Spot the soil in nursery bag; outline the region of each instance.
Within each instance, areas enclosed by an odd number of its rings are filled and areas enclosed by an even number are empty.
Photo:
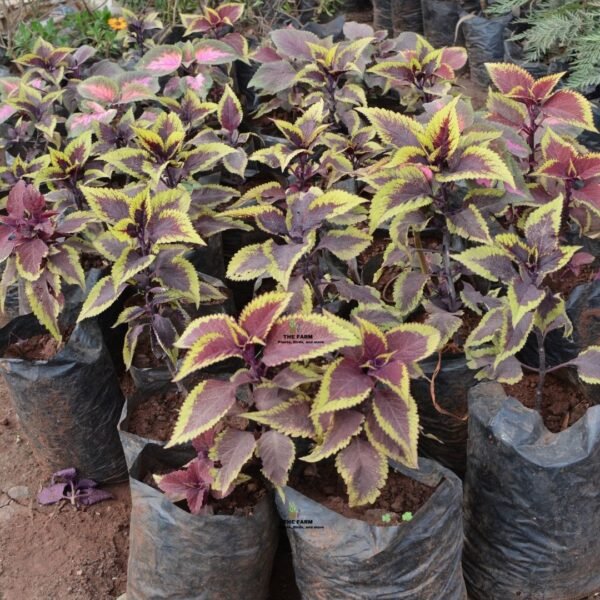
[[[159,490],[145,482],[149,474],[179,468],[190,459],[186,452],[176,449],[166,451],[159,446],[148,444],[136,458],[130,471],[132,506],[127,591],[127,600],[149,600],[165,598],[172,600],[202,600],[246,598],[256,600],[267,600],[273,560],[278,542],[278,522],[271,495],[256,493],[250,497],[232,496],[221,510],[215,503],[213,515],[193,515],[183,508],[172,503]]]
[[[553,434],[545,427],[541,416],[513,398],[507,397],[499,384],[485,383],[472,388],[469,400],[469,427],[468,466],[465,481],[465,544],[463,565],[470,596],[475,600],[505,600],[509,598],[526,598],[532,600],[570,600],[583,598],[600,590],[600,487],[598,483],[598,466],[600,462],[600,406],[590,407],[584,415],[566,430]]]
[[[116,428],[123,401],[116,374],[99,326],[95,320],[87,320],[74,327],[66,343],[59,345],[48,335],[32,314],[16,318],[0,330],[0,370],[10,390],[23,429],[41,460],[46,463],[50,472],[69,467],[76,467],[82,476],[102,482],[123,480],[126,475],[125,461]]]
[[[384,600],[421,599],[467,600],[461,565],[462,537],[462,488],[459,478],[433,461],[420,458],[418,471],[397,467],[401,477],[391,476],[391,493],[384,487],[381,503],[343,515],[347,511],[335,497],[347,497],[335,482],[328,483],[332,495],[316,490],[309,480],[297,484],[313,495],[317,494],[332,507],[325,506],[290,486],[284,488],[284,499],[276,495],[277,507],[285,523],[292,550],[296,582],[304,600],[363,600],[373,598]],[[402,521],[402,515],[410,512],[412,519]],[[325,467],[320,464],[316,467],[321,471]],[[405,478],[413,480],[409,485]]]
[[[376,526],[398,525],[402,520],[402,515],[408,513],[414,515],[424,505],[436,489],[391,469],[385,488],[374,504],[352,508],[348,506],[346,487],[336,470],[334,462],[330,460],[303,468],[302,475],[291,485],[299,492],[330,510],[334,511],[347,518],[361,520]]]
[[[566,429],[584,416],[591,403],[581,388],[574,386],[568,379],[560,379],[556,376],[550,375],[545,378],[541,413],[542,419],[547,429],[553,433],[557,433]],[[535,409],[535,393],[538,379],[536,374],[530,373],[524,375],[523,379],[516,384],[503,386],[507,394],[517,399],[525,406],[531,409]],[[600,387],[597,391],[600,395]]]
[[[166,442],[170,437],[185,397],[175,389],[169,389],[154,394],[142,402],[137,404],[132,411],[128,423],[128,431],[133,434],[144,438]]]

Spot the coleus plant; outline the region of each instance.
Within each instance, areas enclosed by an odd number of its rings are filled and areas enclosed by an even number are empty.
[[[456,283],[460,276],[460,266],[451,258],[454,245],[462,240],[484,243],[489,240],[489,229],[478,203],[489,195],[497,202],[507,188],[515,187],[513,175],[498,153],[489,146],[501,133],[474,120],[469,106],[454,98],[440,108],[424,125],[412,117],[379,108],[358,109],[372,124],[383,143],[392,149],[392,153],[363,170],[362,178],[376,189],[371,205],[370,216],[371,232],[388,223],[391,241],[384,254],[383,267],[398,266],[403,270],[394,283],[394,300],[401,314],[406,315],[415,310],[425,295],[450,315],[459,311],[463,305]],[[420,233],[426,226],[434,228],[441,236],[441,252],[423,248]],[[456,316],[446,318],[445,333],[451,336],[460,325],[460,319]],[[476,184],[483,179],[489,186],[481,191]],[[435,318],[442,319],[439,312]]]
[[[94,218],[86,211],[77,211],[60,215],[53,211],[44,198],[33,186],[21,181],[10,191],[6,205],[6,215],[0,216],[0,261],[7,261],[0,285],[0,303],[3,308],[8,287],[19,281],[23,281],[25,295],[33,313],[40,322],[58,340],[62,339],[58,321],[65,300],[61,290],[63,282],[85,288],[85,277],[77,250],[76,234],[84,229]]]
[[[43,505],[54,504],[66,500],[76,507],[83,506],[89,506],[113,498],[112,494],[107,491],[99,489],[96,481],[79,477],[76,468],[69,468],[58,471],[52,475],[51,482],[49,486],[43,488],[38,495],[38,502]]]
[[[211,510],[209,503],[213,479],[214,462],[208,456],[209,449],[214,442],[215,433],[212,429],[193,440],[193,445],[197,452],[197,456],[188,463],[182,469],[163,475],[153,475],[160,490],[174,503],[186,500],[189,511],[194,515],[209,514]],[[218,498],[222,496],[217,493],[213,493]]]
[[[181,14],[181,20],[182,24],[186,29],[184,35],[189,36],[196,34],[200,34],[207,37],[219,38],[230,32],[231,28],[240,20],[243,15],[245,8],[243,3],[227,3],[219,3],[214,9],[207,6],[203,6],[201,14]]]
[[[300,312],[285,314],[293,295],[283,292],[270,292],[255,297],[244,309],[237,320],[228,315],[210,315],[193,321],[177,342],[177,346],[188,350],[182,362],[176,379],[181,380],[203,368],[227,359],[239,358],[245,366],[226,381],[210,379],[201,381],[189,394],[184,403],[168,446],[179,444],[192,440],[220,425],[208,457],[214,461],[212,489],[224,495],[231,490],[245,465],[256,454],[261,462],[263,474],[277,487],[285,486],[296,452],[292,437],[311,437],[314,427],[309,416],[311,401],[301,387],[318,379],[318,373],[301,362],[324,356],[343,347],[358,344],[358,334],[354,326],[332,315],[327,316]]]
[[[130,176],[140,181],[149,181],[173,189],[200,171],[210,171],[226,156],[236,150],[221,142],[200,143],[196,145],[186,139],[186,130],[180,118],[174,113],[161,112],[148,127],[137,126],[132,128],[134,135],[132,142],[135,147],[118,148],[103,154],[100,158],[117,171]]]
[[[361,340],[360,345],[343,349],[340,357],[332,362],[326,369],[311,410],[311,417],[314,424],[316,444],[311,453],[301,459],[310,462],[317,462],[336,455],[335,464],[347,487],[350,507],[375,502],[387,479],[389,459],[413,468],[417,467],[418,416],[416,404],[410,393],[410,377],[422,374],[417,363],[437,350],[441,340],[440,333],[433,327],[423,324],[402,324],[384,332],[368,321],[356,318]]]
[[[556,89],[565,73],[555,73],[536,79],[524,69],[514,64],[502,63],[488,63],[486,67],[497,92],[490,89],[487,102],[488,118],[517,133],[527,149],[522,168],[529,175],[533,173],[538,165],[538,151],[542,136],[548,127],[566,127],[595,131],[591,106],[588,100],[579,93],[569,89]],[[518,148],[517,141],[514,149]]]
[[[33,180],[34,184],[38,187],[45,185],[50,191],[47,195],[48,200],[56,203],[56,207],[73,207],[80,211],[86,208],[85,200],[81,191],[81,187],[90,183],[104,175],[102,163],[94,159],[92,152],[92,134],[88,132],[81,135],[69,142],[62,150],[52,147],[48,149],[48,164],[37,171]]]
[[[549,203],[530,212],[523,226],[523,238],[514,233],[499,233],[490,244],[466,250],[455,257],[474,273],[490,281],[506,285],[506,295],[501,304],[493,307],[483,317],[480,323],[467,339],[466,352],[472,367],[480,369],[475,377],[493,379],[507,383],[517,383],[522,377],[522,367],[538,372],[538,383],[536,391],[536,409],[541,410],[545,377],[547,373],[569,366],[577,367],[580,379],[588,383],[600,383],[600,346],[591,346],[581,352],[578,357],[563,364],[550,367],[546,362],[545,341],[550,331],[562,329],[569,336],[573,328],[567,316],[564,300],[547,286],[547,276],[564,268],[580,247],[562,245],[559,238],[563,205],[563,198],[559,196]],[[521,363],[517,356],[531,334],[535,336],[539,359],[537,368]]]
[[[563,232],[567,227],[570,219],[576,222],[583,234],[590,231],[594,218],[600,217],[600,153],[594,153],[582,152],[572,143],[555,133],[552,129],[548,129],[542,138],[541,145],[543,162],[533,174],[539,180],[541,189],[537,193],[542,196],[542,200],[548,200],[547,196],[561,191],[564,195],[564,201],[561,221]]]
[[[155,354],[166,360],[167,365],[174,371],[178,353],[173,346],[178,334],[189,319],[184,305],[198,305],[201,300],[222,299],[220,292],[208,283],[202,282],[193,266],[184,256],[187,250],[205,243],[195,231],[188,214],[191,200],[189,194],[180,189],[151,193],[149,188],[144,187],[131,190],[136,195],[129,196],[126,191],[103,188],[83,187],[82,191],[96,218],[108,228],[95,239],[95,247],[100,254],[112,263],[111,272],[99,280],[89,293],[81,309],[78,321],[98,315],[111,306],[128,287],[134,293],[117,319],[115,326],[126,323],[128,327],[123,347],[123,357],[127,369],[131,366],[138,341],[144,335],[149,335]]]
[[[436,49],[420,35],[411,32],[401,33],[397,40],[396,44],[399,50],[397,54],[382,60],[370,68],[367,72],[383,77],[386,81],[386,86],[399,92],[401,101],[406,105],[415,104],[410,98],[410,92],[414,91],[422,102],[427,102],[447,94],[456,78],[456,72],[466,65],[467,55],[465,48],[455,47]],[[417,107],[412,105],[413,110]]]
[[[278,96],[262,106],[256,115],[264,115],[278,108],[305,107],[319,100],[323,101],[328,122],[336,124],[344,113],[356,106],[365,106],[367,102],[364,90],[360,83],[371,54],[374,37],[367,37],[333,43],[330,38],[321,39],[311,32],[291,29],[272,30],[270,37],[272,42],[259,48],[253,55],[253,59],[261,63],[250,83],[263,96]]]
[[[272,236],[265,242],[254,244],[242,248],[232,257],[227,270],[227,277],[236,281],[242,281],[268,277],[275,279],[285,290],[294,290],[304,297],[308,292],[310,305],[315,298],[319,310],[324,309],[325,301],[321,290],[329,283],[325,280],[327,255],[333,255],[341,261],[350,261],[370,245],[372,239],[369,233],[355,226],[367,217],[361,207],[367,200],[356,195],[340,190],[332,190],[322,193],[317,187],[306,191],[287,195],[282,209],[274,204],[265,203],[242,208],[233,208],[224,212],[224,216],[235,218],[252,218],[260,230]],[[309,288],[305,289],[303,284],[308,284]]]
[[[306,191],[310,186],[317,185],[326,189],[342,178],[353,173],[353,163],[343,154],[335,153],[332,148],[327,149],[328,139],[322,134],[330,128],[325,121],[325,103],[321,100],[311,105],[305,112],[292,123],[274,118],[273,123],[283,135],[286,141],[276,142],[256,151],[250,156],[250,160],[264,164],[273,169],[281,170],[287,178],[285,189],[291,191]],[[265,190],[270,194],[270,187]]]
[[[216,101],[219,96],[219,89],[232,81],[229,72],[231,64],[237,60],[248,62],[248,42],[242,35],[231,33],[221,40],[205,39],[183,42],[172,45],[157,45],[146,52],[137,65],[137,70],[159,77],[168,76],[162,89],[165,96],[177,98],[190,89],[205,99],[210,93]]]

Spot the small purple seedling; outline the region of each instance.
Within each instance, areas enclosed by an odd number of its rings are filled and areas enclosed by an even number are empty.
[[[43,505],[54,504],[63,500],[67,500],[74,506],[89,506],[105,500],[114,498],[108,491],[97,489],[98,483],[90,479],[80,479],[75,468],[69,468],[57,472],[53,474],[50,485],[42,489],[38,495],[38,502]]]

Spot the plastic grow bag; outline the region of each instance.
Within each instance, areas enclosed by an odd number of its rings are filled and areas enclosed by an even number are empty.
[[[395,0],[373,0],[373,21],[375,30],[386,30],[391,32],[393,30],[392,13],[392,2]]]
[[[413,32],[423,34],[423,18],[421,4],[421,0],[391,0],[391,12],[394,35],[398,35],[403,32]]]
[[[430,383],[425,378],[411,381],[411,389],[418,406],[419,423],[423,430],[419,440],[419,454],[435,460],[458,475],[463,479],[466,470],[467,420],[461,417],[467,414],[468,400],[468,391],[475,383],[475,372],[467,367],[464,355],[443,357],[440,370],[435,379],[435,392],[437,404],[449,414],[438,411],[431,398]],[[426,376],[431,379],[438,362],[429,360],[420,364]]]
[[[423,17],[423,29],[425,37],[435,48],[440,48],[446,46],[455,46],[456,27],[459,19],[459,8],[456,0],[421,0],[422,13]]]
[[[271,495],[260,500],[252,516],[193,515],[169,501],[160,491],[144,483],[143,478],[163,467],[179,468],[193,456],[186,451],[168,450],[151,444],[144,447],[136,458],[130,471],[130,481],[132,502],[127,587],[127,600],[229,600],[239,599],[266,600],[274,556],[278,541],[278,520]]]
[[[120,481],[126,479],[126,468],[122,449],[116,429],[123,402],[119,384],[98,323],[93,319],[84,321],[76,326],[64,347],[50,360],[27,360],[15,358],[0,358],[0,369],[9,388],[22,428],[35,451],[54,471],[75,466],[83,476],[102,482]],[[32,314],[16,318],[0,330],[0,353],[18,339],[24,339],[47,332]]]
[[[491,83],[485,64],[489,62],[502,62],[504,55],[504,32],[507,25],[512,19],[512,14],[493,18],[487,18],[481,15],[474,15],[465,17],[461,24],[461,31],[464,36],[468,57],[471,81],[484,88]]]
[[[545,427],[539,414],[506,395],[498,383],[484,383],[472,388],[469,399],[469,427],[468,464],[465,482],[465,534],[464,569],[470,597],[476,600],[503,600],[522,597],[531,600],[575,600],[600,590],[600,487],[598,483],[598,466],[600,462],[600,406],[591,407],[582,419],[561,433],[551,434]]]
[[[409,522],[387,527],[375,526],[360,520],[350,519],[328,509],[289,487],[284,488],[285,501],[277,495],[276,502],[281,517],[288,520],[293,513],[295,520],[309,521],[312,528],[289,527],[287,531],[292,550],[296,582],[304,600],[363,600],[374,597],[380,600],[422,599],[467,600],[461,565],[462,536],[462,484],[454,474],[433,461],[420,458],[418,471],[398,468],[401,472],[437,489]]]

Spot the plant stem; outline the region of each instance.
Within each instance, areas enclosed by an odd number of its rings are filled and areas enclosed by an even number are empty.
[[[547,372],[545,346],[544,348],[545,337],[539,329],[536,329],[536,336],[538,347],[539,363],[538,380],[535,398],[535,407],[537,412],[541,413],[545,377]]]
[[[413,230],[413,238],[421,270],[423,274],[428,275],[429,271],[427,263],[424,256],[424,252],[421,237],[419,231]]]
[[[451,235],[447,228],[444,228],[443,235],[443,253],[444,271],[447,282],[448,290],[450,297],[450,311],[453,312],[458,309],[457,302],[457,295],[453,279],[450,258],[450,253]]]

